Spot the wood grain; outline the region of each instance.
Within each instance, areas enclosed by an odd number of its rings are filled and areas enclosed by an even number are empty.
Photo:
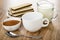
[[[30,32],[26,30],[22,25],[21,28],[18,29],[20,30],[14,31],[14,33],[19,34],[21,34],[29,36],[39,36],[39,35],[43,37],[40,39],[35,39],[23,37],[13,38],[10,37],[5,34],[6,33],[6,29],[5,31],[2,25],[2,22],[0,22],[0,40],[51,40],[51,35],[53,31],[53,26],[51,22],[48,27],[43,28],[36,32]]]
[[[53,25],[52,25],[52,23],[49,24],[48,28],[46,28],[44,29],[44,32],[43,31],[41,33],[44,36],[43,39],[41,39],[41,40],[60,40],[60,11],[58,13],[59,16],[58,16],[58,19],[56,20],[56,21],[53,21]],[[5,35],[5,33],[6,31],[3,29],[1,20],[5,19],[5,17],[2,17],[2,19],[0,19],[0,40],[36,40],[36,39],[25,38],[26,37],[10,38],[10,37],[8,37],[7,35]],[[27,34],[27,32],[24,30],[24,31],[23,30],[19,32],[18,31],[16,33],[18,33],[18,34],[21,32],[21,34]],[[3,5],[3,0],[0,0],[0,8],[2,8]],[[40,31],[37,32],[37,33],[34,33],[34,35],[36,34],[36,35],[39,34]],[[30,32],[28,32],[28,35],[32,35],[33,33],[31,34]],[[59,7],[58,10],[60,7],[58,6]],[[58,22],[57,20],[59,20]],[[39,38],[38,40],[40,40]],[[53,25],[55,25],[53,26]],[[46,30],[48,30],[46,31]],[[55,29],[54,29],[55,28]],[[43,30],[43,29],[42,29]],[[43,33],[43,34],[42,33]]]

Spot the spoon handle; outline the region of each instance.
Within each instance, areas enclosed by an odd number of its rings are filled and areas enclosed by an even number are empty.
[[[26,37],[27,38],[41,39],[42,38],[42,36],[25,36],[25,35],[18,35],[18,34],[15,34],[13,33],[13,34],[11,34],[12,32],[7,32],[6,35],[8,35],[9,37],[11,37],[11,38],[16,38],[16,37]],[[14,34],[14,35],[13,34]]]

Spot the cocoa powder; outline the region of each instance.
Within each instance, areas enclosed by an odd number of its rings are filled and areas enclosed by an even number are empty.
[[[7,21],[3,23],[3,25],[8,26],[12,26],[17,24],[21,21],[15,20],[9,20],[11,21]]]

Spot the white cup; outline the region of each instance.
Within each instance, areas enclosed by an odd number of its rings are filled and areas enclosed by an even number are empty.
[[[43,27],[44,27],[48,26],[49,22],[50,21],[46,18],[43,18],[43,15],[41,13],[35,12],[29,12],[31,13],[27,13],[22,16],[22,18],[23,24],[25,29],[31,32],[35,32],[42,28]],[[44,21],[46,24],[43,24]]]
[[[19,18],[12,18],[14,17],[6,19],[2,22],[10,21],[11,20],[15,20],[20,21],[18,24],[11,26],[7,26],[2,23],[3,28],[7,30],[8,31],[12,31],[17,30],[20,26],[21,22],[21,19]]]

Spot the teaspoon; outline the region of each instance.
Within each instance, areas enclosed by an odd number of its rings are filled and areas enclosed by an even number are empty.
[[[8,36],[13,38],[18,37],[25,37],[30,38],[41,39],[43,37],[41,36],[28,36],[16,34],[12,32],[7,32],[6,35],[8,35]]]

